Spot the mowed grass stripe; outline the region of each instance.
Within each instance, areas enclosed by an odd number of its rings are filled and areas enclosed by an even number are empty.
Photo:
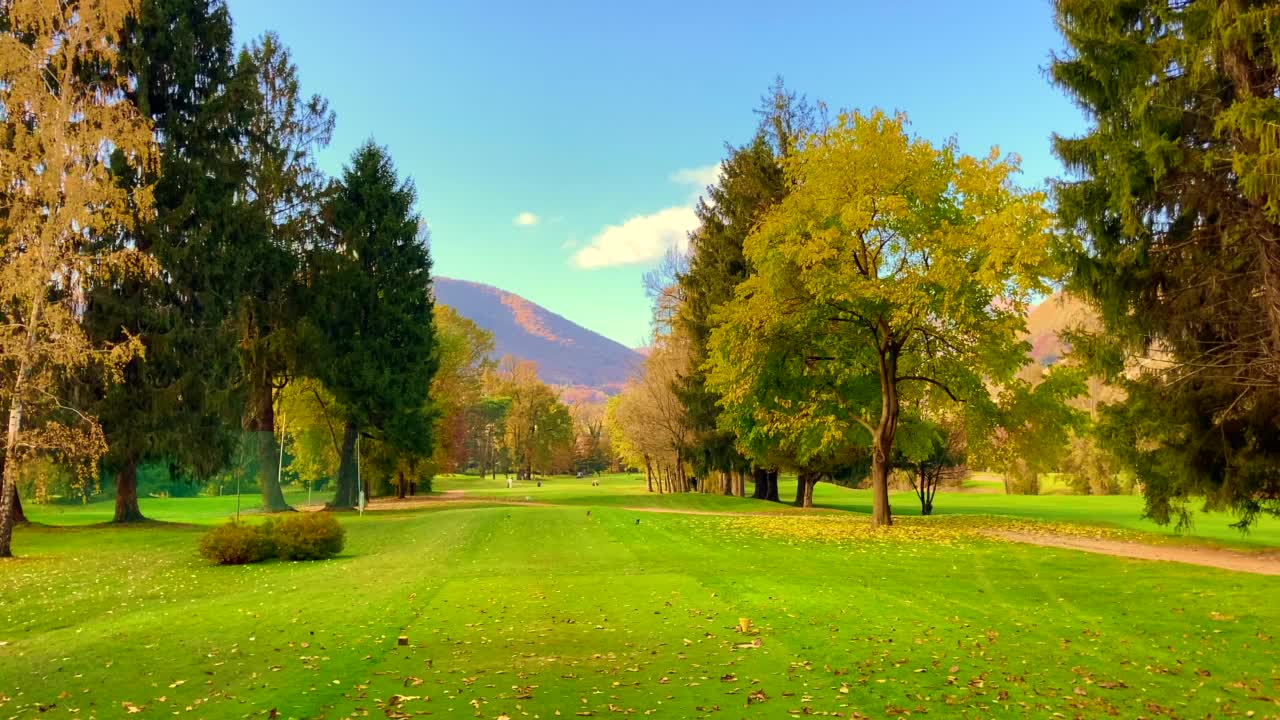
[[[1275,598],[1280,579],[981,540],[956,543],[888,542],[842,545],[724,532],[724,518],[633,513],[614,509],[497,506],[343,515],[349,547],[337,561],[230,568],[207,567],[194,553],[198,530],[159,526],[146,531],[20,529],[20,540],[36,558],[0,566],[0,650],[0,716],[46,707],[45,717],[117,717],[126,701],[150,716],[229,717],[321,717],[427,711],[443,717],[592,712],[601,717],[630,709],[672,717],[776,717],[790,710],[883,716],[902,710],[954,717],[1149,715],[1151,702],[1186,716],[1272,712],[1280,669],[1270,629],[1280,625]],[[749,618],[759,635],[736,631],[739,617]],[[767,699],[747,704],[754,691]]]

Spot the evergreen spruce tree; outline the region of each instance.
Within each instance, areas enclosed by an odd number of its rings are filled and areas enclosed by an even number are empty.
[[[260,232],[240,197],[246,166],[240,148],[247,130],[253,87],[237,69],[229,13],[221,0],[144,0],[123,28],[118,63],[136,80],[131,99],[152,124],[161,156],[154,182],[154,216],[130,235],[103,238],[107,246],[131,246],[152,255],[161,271],[152,278],[99,284],[91,291],[86,323],[94,335],[116,343],[130,336],[141,338],[147,351],[124,367],[123,380],[103,391],[94,409],[105,430],[109,451],[102,464],[116,484],[115,523],[144,520],[138,505],[136,477],[139,463],[165,460],[196,474],[212,474],[226,465],[234,446],[234,429],[226,421],[235,374],[234,339],[228,332],[236,288],[254,260],[243,252],[247,240]]]
[[[401,181],[386,151],[371,142],[356,151],[327,207],[327,215],[334,237],[333,250],[318,258],[312,325],[316,333],[310,371],[323,382],[346,414],[337,486],[331,509],[353,508],[358,500],[356,443],[360,436],[373,436],[400,450],[430,455],[429,389],[437,367],[429,253],[413,208],[417,197],[411,181]]]
[[[1074,175],[1056,188],[1061,221],[1086,239],[1075,260],[1074,289],[1094,302],[1104,320],[1105,331],[1075,342],[1126,392],[1127,400],[1106,409],[1102,421],[1110,446],[1142,478],[1149,516],[1161,523],[1189,521],[1188,499],[1202,497],[1209,508],[1232,510],[1246,526],[1261,513],[1280,514],[1280,235],[1280,21],[1269,1],[1056,0],[1054,10],[1069,51],[1053,60],[1052,77],[1087,113],[1093,125],[1081,138],[1055,138],[1056,152]]]
[[[719,428],[719,396],[706,388],[707,345],[718,309],[733,297],[736,287],[750,275],[750,266],[743,254],[743,243],[764,212],[788,194],[786,180],[779,160],[797,141],[800,135],[813,127],[813,110],[804,99],[787,90],[779,78],[762,100],[757,113],[761,118],[759,132],[750,144],[729,148],[729,157],[721,164],[721,176],[694,208],[701,224],[690,236],[689,266],[679,279],[683,302],[676,321],[689,340],[691,371],[679,381],[676,391],[687,412],[694,442],[688,453],[699,474],[717,472],[738,474],[747,471],[751,464],[736,450],[734,434]],[[776,472],[753,472],[756,499],[777,499]],[[729,482],[734,494],[743,494],[743,483]]]
[[[298,368],[299,339],[296,330],[305,319],[308,267],[321,237],[320,209],[328,181],[315,165],[314,152],[328,144],[336,121],[325,100],[317,95],[303,96],[297,70],[289,52],[276,35],[269,32],[248,46],[241,60],[251,71],[257,84],[246,147],[248,196],[262,230],[254,239],[246,254],[256,259],[241,282],[236,311],[239,381],[242,391],[242,452],[247,461],[244,471],[258,481],[264,510],[273,511],[289,510],[280,486],[275,409],[278,394]]]

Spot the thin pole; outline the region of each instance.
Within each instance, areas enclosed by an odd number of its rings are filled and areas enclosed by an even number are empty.
[[[361,468],[360,437],[358,434],[357,437],[356,445],[357,463],[358,503],[358,510],[362,516],[365,507],[365,493],[362,479]]]
[[[287,425],[287,420],[283,408],[281,410],[281,433],[279,445],[279,454],[277,476],[277,484],[282,484],[283,453],[285,442],[285,436]]]

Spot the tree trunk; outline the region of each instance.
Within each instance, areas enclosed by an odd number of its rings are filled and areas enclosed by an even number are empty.
[[[753,489],[753,493],[752,498],[762,500],[767,499],[767,474],[764,469],[757,467],[752,467]]]
[[[929,472],[925,469],[923,465],[917,465],[917,494],[921,502],[921,512],[922,516],[928,516],[932,514],[934,494],[939,481],[932,478]]]
[[[729,471],[720,470],[718,473],[721,485],[721,492],[725,495],[730,496],[734,496],[734,485],[732,475]]]
[[[26,525],[29,521],[24,512],[16,483],[12,485],[12,509],[11,511],[14,525]],[[4,469],[5,465],[4,454],[0,452],[0,478],[3,478]]]
[[[882,412],[874,438],[872,470],[872,486],[873,502],[872,525],[876,527],[893,525],[888,492],[890,466],[899,413],[899,399],[896,387],[897,358],[896,351],[891,347],[881,353],[879,360],[879,370],[882,398]]]
[[[15,483],[12,490],[12,498],[13,508],[12,512],[13,518],[14,525],[24,525],[29,523],[29,519],[25,515],[18,489]]]
[[[403,470],[398,470],[398,479],[397,498],[402,500],[407,497],[407,482]]]
[[[359,489],[355,451],[359,430],[356,425],[348,420],[344,432],[341,456],[334,499],[326,506],[326,510],[348,510],[356,507],[359,499]]]
[[[254,450],[255,464],[255,475],[261,492],[263,509],[268,512],[278,512],[292,510],[283,497],[279,475],[280,448],[275,435],[274,399],[271,378],[263,372],[250,389],[243,423],[243,427]]]
[[[817,483],[820,479],[820,475],[816,473],[812,473],[805,485],[805,491],[803,501],[803,507],[808,508],[813,508],[813,493]]]
[[[20,430],[24,407],[22,400],[25,382],[30,370],[29,364],[25,365],[20,369],[12,398],[8,421],[3,474],[0,478],[0,558],[12,557],[11,543],[15,517],[13,500],[16,496],[17,480],[17,464],[16,459],[18,435]],[[33,331],[28,338],[28,351],[34,344],[34,335]]]
[[[137,491],[137,460],[129,459],[116,471],[116,494],[113,523],[128,523],[141,522],[146,520],[140,510]]]
[[[808,474],[807,472],[800,472],[797,474],[796,491],[796,496],[793,504],[796,507],[804,507],[805,490]]]
[[[767,494],[766,499],[773,502],[780,502],[778,482],[779,472],[776,468],[768,471],[766,475],[767,489]]]

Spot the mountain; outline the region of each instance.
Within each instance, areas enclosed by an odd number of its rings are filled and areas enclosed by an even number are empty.
[[[639,353],[514,294],[483,284],[437,276],[433,280],[436,299],[493,334],[495,342],[495,357],[510,355],[536,362],[540,377],[544,382],[565,388],[565,400],[600,400],[617,392],[644,359]]]
[[[1043,366],[1049,366],[1061,359],[1069,347],[1062,335],[1065,331],[1080,328],[1091,330],[1099,329],[1097,315],[1089,309],[1086,304],[1077,298],[1063,293],[1056,293],[1031,309],[1027,316],[1027,341],[1033,345],[1029,355]]]

